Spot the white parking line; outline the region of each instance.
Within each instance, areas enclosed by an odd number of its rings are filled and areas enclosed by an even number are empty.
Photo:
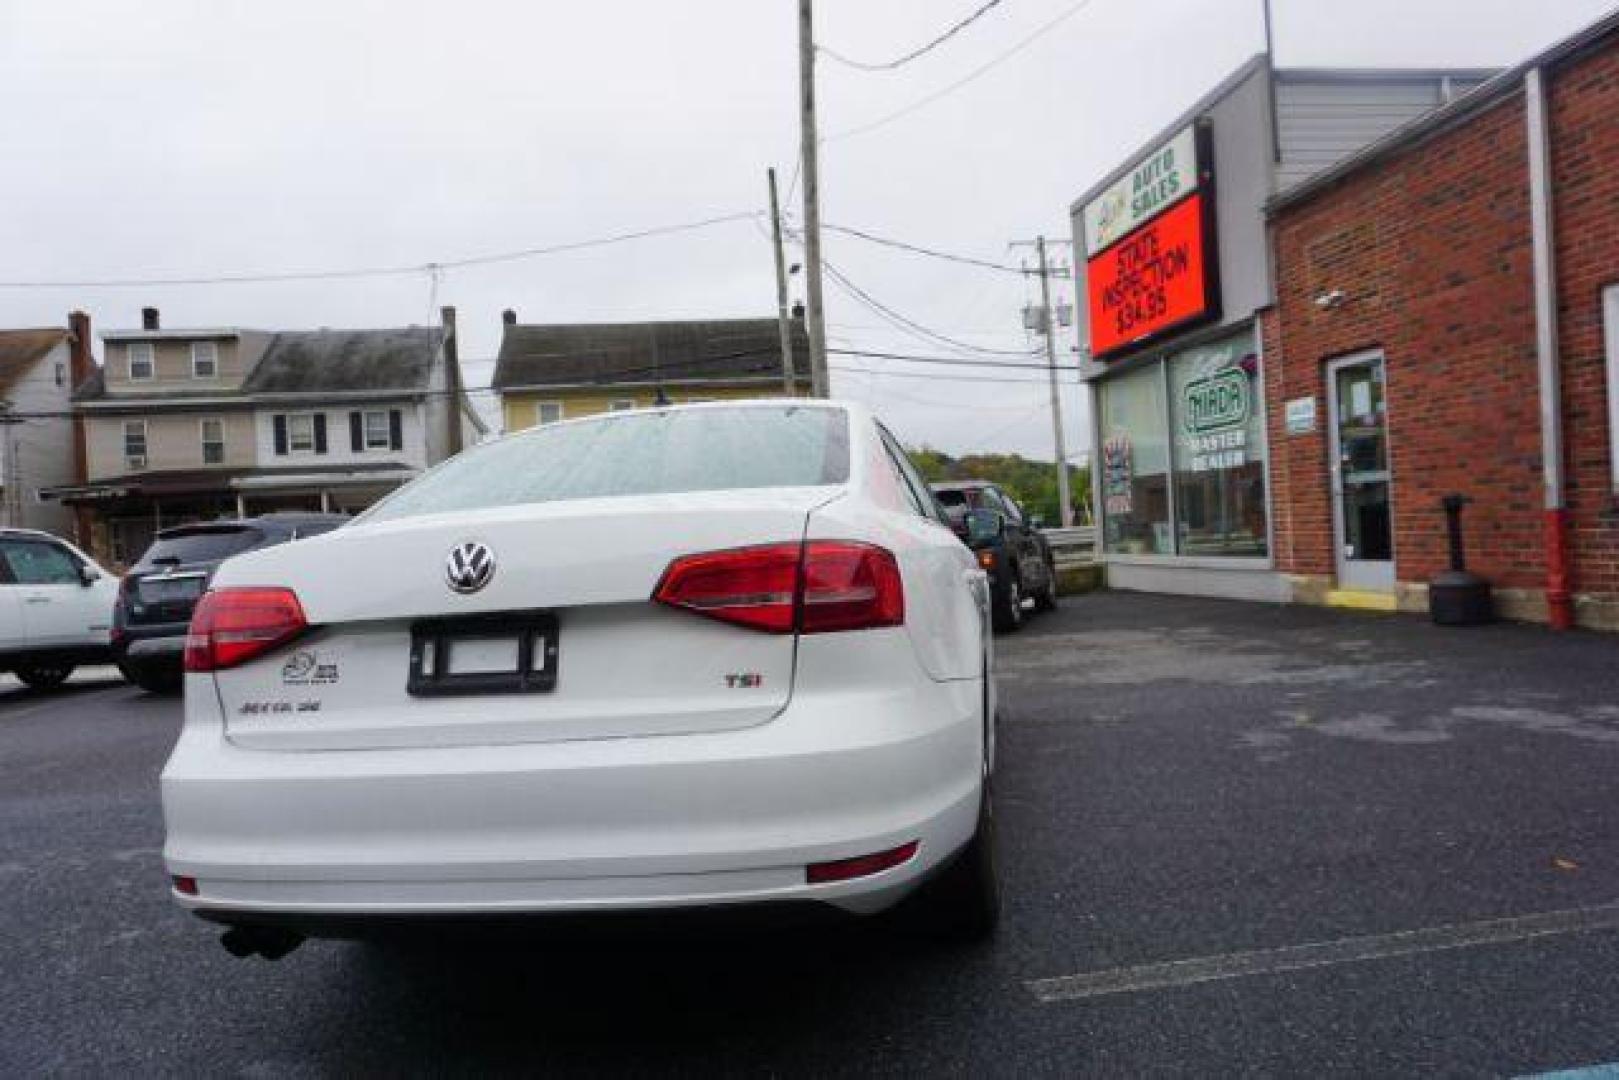
[[[1502,919],[1457,924],[1256,951],[1235,953],[1033,980],[1025,984],[1040,1003],[1047,1004],[1152,990],[1171,989],[1206,982],[1260,976],[1404,956],[1524,941],[1538,938],[1619,929],[1619,902]]]

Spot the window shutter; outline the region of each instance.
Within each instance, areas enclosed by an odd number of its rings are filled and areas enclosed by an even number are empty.
[[[349,423],[351,439],[351,448],[353,452],[360,453],[364,450],[362,423],[362,414],[358,411],[350,411],[349,416]]]
[[[402,434],[402,415],[400,410],[394,409],[389,411],[390,446],[392,450],[402,450],[403,445]]]
[[[320,454],[328,453],[326,415],[322,412],[316,412],[313,417],[315,453]]]
[[[278,414],[273,417],[274,435],[274,451],[276,455],[285,456],[288,450],[287,418],[285,414]]]

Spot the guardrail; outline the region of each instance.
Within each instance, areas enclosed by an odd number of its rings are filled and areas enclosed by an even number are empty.
[[[1042,534],[1051,545],[1055,566],[1060,571],[1071,567],[1091,565],[1094,561],[1095,549],[1097,536],[1096,527],[1093,525],[1043,529]]]

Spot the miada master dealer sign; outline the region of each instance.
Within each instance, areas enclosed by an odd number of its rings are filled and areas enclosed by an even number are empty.
[[[1188,125],[1083,208],[1090,354],[1101,359],[1165,333],[1219,316],[1211,142],[1207,125]]]

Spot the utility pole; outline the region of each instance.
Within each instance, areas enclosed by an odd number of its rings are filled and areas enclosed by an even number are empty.
[[[818,170],[818,139],[816,123],[814,85],[814,49],[812,0],[799,0],[799,38],[801,137],[801,164],[804,188],[804,239],[806,271],[806,326],[809,344],[813,395],[818,398],[829,397],[829,379],[825,348]]]
[[[778,305],[778,323],[783,373],[783,389],[786,396],[791,397],[795,395],[794,367],[787,276],[785,264],[775,168],[767,169],[772,227],[773,246]]]
[[[1054,271],[1049,265],[1045,237],[1040,235],[1034,243],[1038,259],[1038,273],[1041,283],[1041,309],[1037,320],[1026,320],[1026,325],[1044,335],[1049,379],[1051,412],[1056,456],[1060,521],[1062,527],[1070,527],[1073,523],[1067,460],[1063,427],[1050,287],[1050,277]]]

